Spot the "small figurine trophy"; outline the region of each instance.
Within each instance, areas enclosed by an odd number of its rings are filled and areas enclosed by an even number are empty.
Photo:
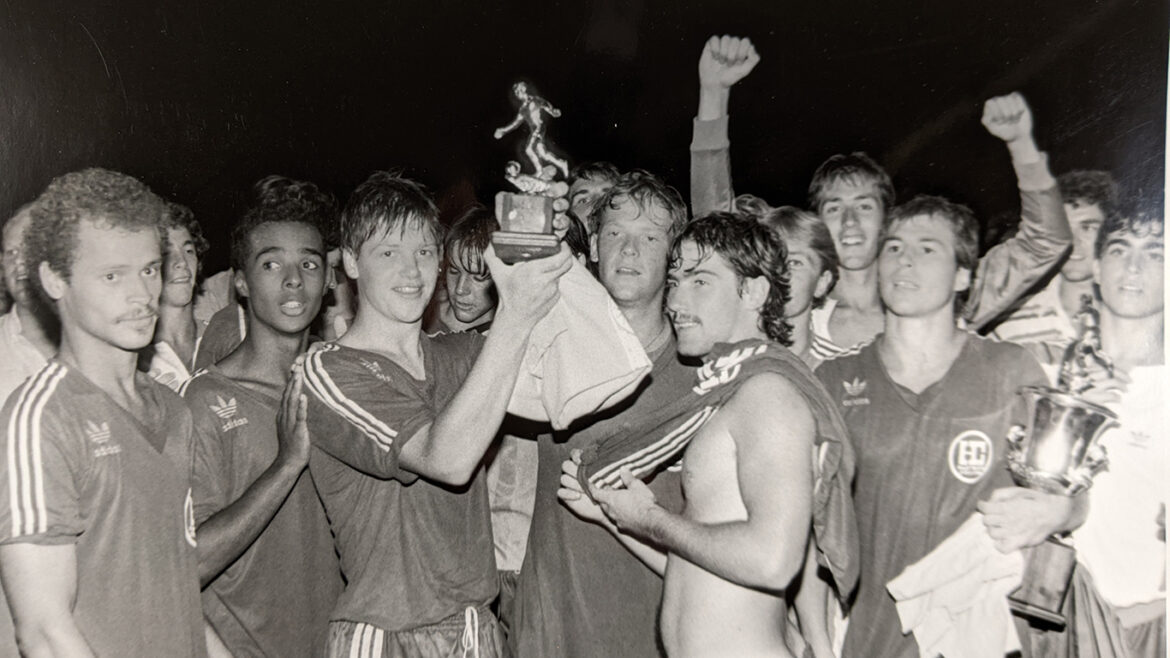
[[[1098,315],[1088,295],[1082,295],[1082,307],[1075,316],[1080,326],[1079,337],[1065,351],[1061,366],[1058,388],[1026,386],[1019,391],[1027,400],[1029,425],[1013,427],[1009,434],[1008,465],[1018,486],[1071,496],[1090,488],[1093,476],[1107,465],[1107,455],[1098,442],[1103,433],[1118,422],[1116,415],[1109,409],[1076,397],[1092,387],[1091,374],[1095,369],[1112,375],[1113,364],[1100,350]],[[1052,538],[1031,550],[1021,586],[1009,595],[1009,604],[1019,614],[1063,627],[1066,621],[1060,611],[1066,598],[1075,561],[1075,549]]]
[[[558,170],[563,176],[568,177],[568,163],[550,152],[545,142],[545,114],[551,117],[559,117],[561,112],[545,100],[530,92],[525,82],[517,82],[512,89],[520,104],[517,114],[511,123],[495,131],[494,135],[497,140],[524,123],[529,132],[524,152],[532,168],[531,174],[523,172],[521,164],[514,160],[507,163],[504,177],[522,193],[499,192],[496,197],[495,213],[502,230],[492,233],[492,243],[498,258],[509,264],[524,260],[531,260],[555,254],[559,249],[559,239],[553,232],[554,200],[567,194],[568,183],[554,180]]]

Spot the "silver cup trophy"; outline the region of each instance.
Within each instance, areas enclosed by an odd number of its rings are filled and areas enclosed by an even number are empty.
[[[558,252],[560,240],[554,232],[553,222],[555,215],[554,200],[567,195],[568,183],[554,180],[558,172],[568,177],[568,163],[550,151],[545,140],[545,116],[560,117],[560,111],[545,100],[529,90],[527,83],[519,82],[513,85],[513,93],[520,104],[516,115],[510,124],[496,130],[494,135],[497,140],[523,124],[527,125],[529,134],[524,149],[525,158],[531,165],[531,172],[525,172],[520,162],[514,160],[507,163],[504,177],[522,193],[499,192],[495,197],[495,213],[502,230],[492,234],[492,243],[498,257],[509,264],[548,256]]]
[[[1112,376],[1113,364],[1100,350],[1098,316],[1089,296],[1084,295],[1076,318],[1080,327],[1078,339],[1068,346],[1062,359],[1058,388],[1031,386],[1019,389],[1028,406],[1028,426],[1014,426],[1008,436],[1008,466],[1018,486],[1069,496],[1078,494],[1091,486],[1093,476],[1107,465],[1107,455],[1098,441],[1106,430],[1118,424],[1116,415],[1107,408],[1077,397],[1092,387],[1091,374],[1095,370]],[[1009,595],[1009,605],[1020,615],[1061,627],[1067,623],[1061,611],[1067,596],[1075,563],[1075,549],[1050,537],[1046,542],[1030,550],[1021,586]]]

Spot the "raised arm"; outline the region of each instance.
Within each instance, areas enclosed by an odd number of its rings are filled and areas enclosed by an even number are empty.
[[[492,328],[474,365],[457,393],[432,421],[413,434],[400,449],[399,461],[403,467],[425,477],[454,485],[461,485],[469,480],[495,437],[516,383],[521,362],[533,327],[554,305],[559,295],[558,280],[571,266],[572,258],[567,246],[562,243],[558,254],[541,259],[508,265],[497,259],[490,244],[482,256],[489,267],[499,295],[499,303]]]
[[[747,76],[759,61],[759,56],[749,39],[726,36],[712,36],[705,45],[699,61],[700,88],[698,113],[693,125],[693,138],[691,146],[691,203],[693,215],[697,217],[715,210],[732,211],[734,196],[731,181],[728,129],[728,110],[730,89],[737,82]]]
[[[76,552],[74,544],[46,545],[27,543],[16,543],[0,546],[0,576],[14,623],[17,644],[22,655],[28,658],[57,658],[90,657],[94,655],[77,626],[72,613],[77,593]]]
[[[1016,235],[990,249],[980,261],[964,315],[970,327],[980,329],[1008,308],[1037,281],[1058,264],[1060,258],[1071,245],[1072,236],[1056,182],[1049,170],[1046,155],[1039,151],[1033,136],[1033,115],[1022,95],[1013,93],[986,101],[982,122],[990,134],[1004,141],[1010,154],[1021,197],[1021,221]]]
[[[278,511],[307,465],[310,443],[306,420],[306,400],[302,392],[302,377],[298,370],[285,390],[277,420],[278,452],[276,459],[249,487],[242,496],[206,519],[197,528],[199,584],[204,587],[244,553],[258,537]]]
[[[499,128],[494,131],[494,135],[495,139],[500,139],[508,133],[515,129],[524,121],[523,113],[522,111],[517,113],[512,122],[503,127]]]
[[[789,381],[775,374],[761,374],[744,383],[711,422],[724,424],[734,442],[740,496],[747,511],[747,520],[712,524],[705,524],[668,512],[637,486],[623,490],[598,490],[593,493],[604,511],[619,529],[643,538],[723,578],[744,586],[782,591],[803,566],[811,523],[812,453],[815,423],[805,400]],[[703,431],[717,429],[710,425]]]

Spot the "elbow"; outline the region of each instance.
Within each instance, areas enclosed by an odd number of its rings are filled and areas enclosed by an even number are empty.
[[[428,478],[439,483],[452,487],[465,487],[471,480],[476,471],[478,464],[467,466],[457,464],[453,464],[438,468],[433,469],[426,474]]]
[[[54,656],[54,643],[52,637],[53,624],[28,622],[24,623],[14,620],[15,639],[19,655],[31,658],[43,656]]]
[[[786,551],[779,551],[780,555],[764,556],[765,560],[759,565],[758,575],[759,581],[755,585],[769,590],[780,591],[787,589],[793,580],[801,571],[804,565],[803,554],[797,555],[783,555]]]

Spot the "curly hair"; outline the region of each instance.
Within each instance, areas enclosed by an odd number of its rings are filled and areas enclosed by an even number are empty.
[[[688,215],[686,206],[680,193],[650,172],[640,169],[635,169],[619,177],[595,202],[588,218],[588,233],[592,235],[597,233],[604,215],[608,210],[617,209],[619,200],[623,197],[631,198],[643,212],[651,202],[656,202],[666,210],[671,220],[669,232],[673,237],[686,222]]]
[[[195,219],[194,212],[189,208],[177,203],[167,201],[167,211],[163,216],[160,224],[163,234],[164,245],[169,246],[169,230],[186,230],[189,234],[196,253],[197,269],[196,275],[198,280],[202,279],[202,269],[204,256],[209,249],[210,244],[203,234],[200,223]]]
[[[777,232],[787,246],[794,242],[808,245],[819,261],[820,267],[817,277],[823,272],[830,272],[830,283],[824,295],[814,297],[812,301],[813,308],[820,308],[838,281],[838,258],[832,237],[825,223],[813,213],[791,206],[783,206],[771,210],[758,221]]]
[[[1139,237],[1164,237],[1164,213],[1156,206],[1137,198],[1129,199],[1110,208],[1097,235],[1094,252],[1096,258],[1100,259],[1110,239],[1120,233],[1128,234]]]
[[[277,175],[270,175],[257,182],[253,187],[253,201],[231,232],[231,260],[233,268],[243,271],[250,257],[250,235],[259,226],[270,223],[288,223],[301,224],[312,227],[320,233],[328,248],[335,247],[337,242],[338,204],[333,196],[321,190],[314,184]]]
[[[1108,214],[1109,210],[1118,202],[1118,185],[1109,172],[1100,170],[1074,170],[1060,175],[1057,180],[1063,202],[1075,206],[1085,206],[1098,205],[1104,214]]]
[[[444,243],[444,251],[449,260],[458,262],[462,269],[468,272],[491,276],[482,258],[482,254],[490,243],[492,232],[499,230],[499,225],[492,211],[479,204],[475,204],[464,211],[448,230]]]
[[[66,281],[70,279],[78,245],[79,228],[83,219],[105,228],[115,228],[130,231],[153,230],[159,238],[160,253],[163,247],[162,224],[169,210],[166,202],[142,182],[128,175],[100,168],[90,168],[56,177],[30,207],[31,222],[25,236],[25,249],[30,277],[38,294],[53,307],[53,301],[44,290],[39,271],[39,263],[45,263]]]
[[[340,245],[357,256],[362,245],[376,235],[397,229],[418,228],[430,233],[437,243],[442,244],[443,229],[439,221],[439,211],[429,192],[424,185],[402,176],[400,172],[377,171],[367,178],[350,196],[341,213],[340,228]]]
[[[895,194],[891,178],[880,165],[864,152],[855,152],[849,155],[841,154],[833,155],[821,164],[815,171],[808,190],[810,207],[819,214],[827,188],[838,181],[861,182],[867,180],[874,182],[877,186],[879,196],[883,209],[889,209],[894,204]]]
[[[789,274],[787,266],[787,251],[781,238],[767,226],[739,213],[716,211],[691,221],[683,227],[672,243],[670,268],[678,267],[683,242],[691,240],[697,247],[701,258],[705,258],[711,253],[718,253],[730,264],[737,277],[742,295],[744,279],[763,277],[769,282],[769,292],[760,313],[758,327],[771,340],[787,346],[791,346],[791,326],[785,321],[785,306],[789,299]]]
[[[575,181],[582,178],[591,180],[608,182],[613,183],[621,176],[621,172],[614,164],[604,161],[578,163],[571,171],[569,178],[570,184]]]

